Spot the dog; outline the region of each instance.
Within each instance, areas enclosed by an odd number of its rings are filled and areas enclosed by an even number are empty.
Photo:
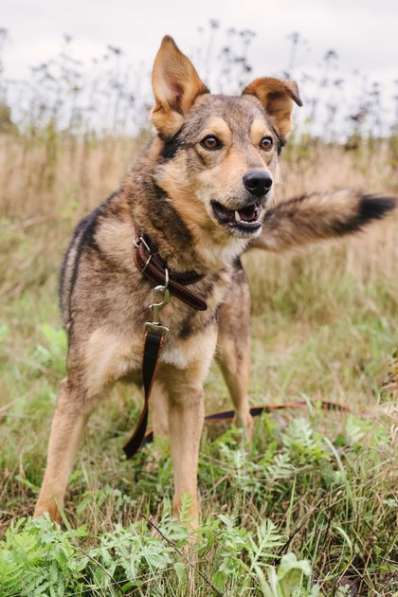
[[[65,257],[61,273],[60,304],[68,337],[67,378],[62,382],[52,423],[45,474],[34,515],[48,513],[53,520],[60,520],[67,483],[87,419],[110,385],[123,378],[139,383],[148,308],[154,301],[154,289],[135,260],[135,244],[147,241],[166,266],[172,279],[189,279],[192,290],[205,301],[207,308],[198,312],[174,295],[161,312],[161,323],[169,329],[161,352],[151,400],[155,433],[169,433],[174,474],[173,512],[178,515],[183,495],[189,495],[191,525],[198,525],[197,468],[200,441],[204,417],[203,386],[218,343],[217,354],[240,421],[250,436],[252,424],[248,407],[249,345],[249,292],[239,256],[253,246],[275,251],[321,238],[353,232],[371,220],[380,218],[395,205],[392,199],[360,195],[347,191],[336,197],[306,196],[272,206],[273,183],[277,176],[280,151],[290,131],[293,105],[302,105],[296,83],[268,77],[256,79],[238,96],[211,95],[190,60],[179,50],[171,37],[164,37],[153,66],[152,81],[155,103],[150,117],[157,134],[119,189],[77,226]]]

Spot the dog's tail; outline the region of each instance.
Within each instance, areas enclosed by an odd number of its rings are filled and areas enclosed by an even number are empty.
[[[251,243],[250,247],[277,252],[325,239],[329,239],[348,235],[361,230],[372,221],[381,219],[389,212],[398,207],[398,198],[389,196],[364,194],[360,192],[348,189],[338,191],[308,194],[280,202],[266,213],[262,234]]]

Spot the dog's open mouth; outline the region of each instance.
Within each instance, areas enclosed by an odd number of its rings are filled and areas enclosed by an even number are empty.
[[[261,205],[259,201],[235,210],[227,208],[217,201],[213,200],[212,199],[211,204],[215,217],[220,224],[245,233],[253,233],[259,230],[262,224],[261,217],[262,212]]]

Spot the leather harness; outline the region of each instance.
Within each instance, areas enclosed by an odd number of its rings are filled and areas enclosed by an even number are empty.
[[[187,286],[202,280],[205,276],[194,271],[181,272],[177,272],[168,268],[166,263],[161,257],[152,241],[147,235],[142,235],[135,244],[136,250],[135,256],[137,267],[148,280],[153,283],[164,285],[166,284],[166,276],[168,271],[167,289],[170,293],[183,302],[194,309],[201,311],[207,309],[207,305],[204,299],[199,295],[189,290]]]
[[[202,311],[207,309],[207,304],[203,297],[189,289],[188,286],[203,279],[204,275],[194,271],[184,272],[176,272],[168,268],[166,263],[159,254],[155,245],[147,235],[140,235],[135,244],[135,258],[138,269],[147,280],[156,286],[152,290],[162,294],[162,301],[150,305],[153,315],[153,320],[145,322],[145,335],[142,368],[142,375],[144,391],[144,406],[135,430],[129,441],[125,445],[123,449],[128,460],[133,457],[142,445],[149,443],[153,440],[153,433],[149,432],[146,436],[149,408],[149,401],[161,350],[169,329],[159,321],[159,310],[167,304],[171,294],[195,310]],[[250,409],[251,416],[256,416],[266,412],[288,408],[301,408],[308,405],[306,401],[296,401],[287,403],[256,406]],[[235,411],[231,410],[205,416],[205,421],[216,421],[234,417]],[[321,406],[327,410],[336,410],[350,412],[348,407],[334,402],[320,400]]]
[[[138,269],[149,282],[157,284],[153,290],[162,293],[162,301],[150,305],[153,315],[153,320],[145,322],[145,336],[142,369],[142,374],[144,390],[144,407],[134,433],[124,447],[124,451],[127,458],[132,458],[144,442],[148,419],[149,405],[150,396],[161,350],[164,340],[170,330],[160,323],[158,315],[160,309],[168,303],[171,294],[195,310],[202,311],[207,310],[207,305],[203,297],[191,291],[186,287],[203,279],[204,275],[193,271],[180,273],[169,269],[149,237],[142,234],[135,243],[135,258]]]

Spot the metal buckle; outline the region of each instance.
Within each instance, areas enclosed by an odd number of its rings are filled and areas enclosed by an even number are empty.
[[[149,329],[156,332],[160,332],[165,335],[169,333],[170,329],[166,326],[161,325],[163,324],[152,322],[146,321],[144,325],[145,329]]]
[[[164,333],[169,333],[169,328],[161,324],[159,318],[159,313],[163,307],[164,307],[169,303],[170,299],[170,292],[168,288],[169,280],[169,273],[167,268],[165,268],[165,282],[163,285],[159,285],[153,288],[153,292],[158,293],[162,293],[162,299],[158,302],[151,303],[148,308],[152,310],[152,321],[145,321],[145,327],[148,328],[155,329]]]

